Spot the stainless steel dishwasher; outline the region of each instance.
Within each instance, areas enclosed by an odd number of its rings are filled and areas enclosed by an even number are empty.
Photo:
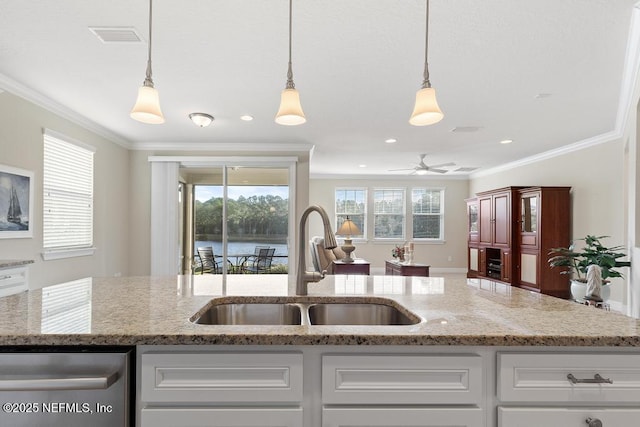
[[[39,352],[38,350],[3,352],[0,356],[0,426],[23,427],[77,427],[130,426],[130,377],[131,351],[111,351],[107,352],[85,351],[77,351],[72,352],[68,350]]]

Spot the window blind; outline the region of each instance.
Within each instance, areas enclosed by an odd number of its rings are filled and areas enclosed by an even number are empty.
[[[45,133],[44,138],[43,202],[43,246],[45,250],[67,249],[91,247],[93,243],[93,191],[94,151],[79,145]]]

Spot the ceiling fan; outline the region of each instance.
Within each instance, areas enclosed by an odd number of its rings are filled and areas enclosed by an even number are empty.
[[[424,159],[426,156],[426,154],[419,154],[420,161],[415,167],[406,169],[394,169],[388,171],[413,171],[409,174],[414,174],[423,175],[429,172],[445,173],[449,171],[445,169],[437,169],[446,166],[453,166],[456,164],[452,162],[435,165],[430,166],[424,163]]]

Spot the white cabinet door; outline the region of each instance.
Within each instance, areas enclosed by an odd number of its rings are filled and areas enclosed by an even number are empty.
[[[483,385],[482,372],[482,358],[476,354],[436,355],[381,355],[324,355],[322,361],[322,403],[339,405],[352,404],[448,405],[478,405],[482,400]]]
[[[150,352],[141,355],[141,400],[145,402],[200,402],[215,403],[238,402],[261,404],[271,402],[298,402],[302,400],[303,384],[302,353],[239,352],[229,353],[158,353]]]
[[[443,427],[484,427],[484,412],[478,408],[441,408],[387,407],[365,408],[323,408],[322,427]]]
[[[302,408],[296,408],[147,408],[142,410],[140,426],[145,427],[275,427],[301,427],[303,423]]]
[[[603,427],[629,427],[638,425],[640,414],[640,409],[609,408],[605,409],[575,408],[510,408],[498,407],[498,427],[584,427],[588,426],[587,419],[600,420]]]
[[[625,402],[634,403],[640,402],[640,354],[580,353],[498,353],[498,399],[503,402],[541,403],[590,404],[597,406],[607,406]]]

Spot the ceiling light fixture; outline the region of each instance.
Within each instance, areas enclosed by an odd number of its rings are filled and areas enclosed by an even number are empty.
[[[189,114],[189,117],[193,123],[200,127],[206,127],[210,125],[213,121],[214,117],[206,113],[202,113],[196,112],[197,113],[193,113]]]
[[[428,60],[428,33],[429,11],[429,0],[426,0],[426,20],[425,43],[425,61],[422,88],[417,93],[413,112],[408,123],[415,126],[422,126],[434,124],[438,122],[443,118],[443,114],[437,103],[435,91],[432,87],[429,79]]]
[[[298,91],[295,89],[295,85],[293,81],[292,64],[292,0],[289,0],[289,56],[287,78],[286,87],[282,92],[280,106],[274,121],[278,124],[291,126],[305,123],[306,119],[303,111],[301,105]]]
[[[244,115],[240,116],[240,118],[242,121],[251,121],[255,118],[253,116],[249,115]]]
[[[501,140],[500,143],[503,144],[509,144],[513,142],[513,140],[509,139],[504,139],[506,140]]]
[[[149,0],[149,29],[148,58],[146,72],[146,77],[141,87],[139,88],[136,102],[130,114],[131,118],[144,123],[153,124],[160,124],[165,122],[160,106],[158,93],[154,86],[152,78],[151,56],[152,40],[152,0]]]
[[[397,139],[393,138],[390,138],[385,140],[385,143],[392,144],[397,142]]]

